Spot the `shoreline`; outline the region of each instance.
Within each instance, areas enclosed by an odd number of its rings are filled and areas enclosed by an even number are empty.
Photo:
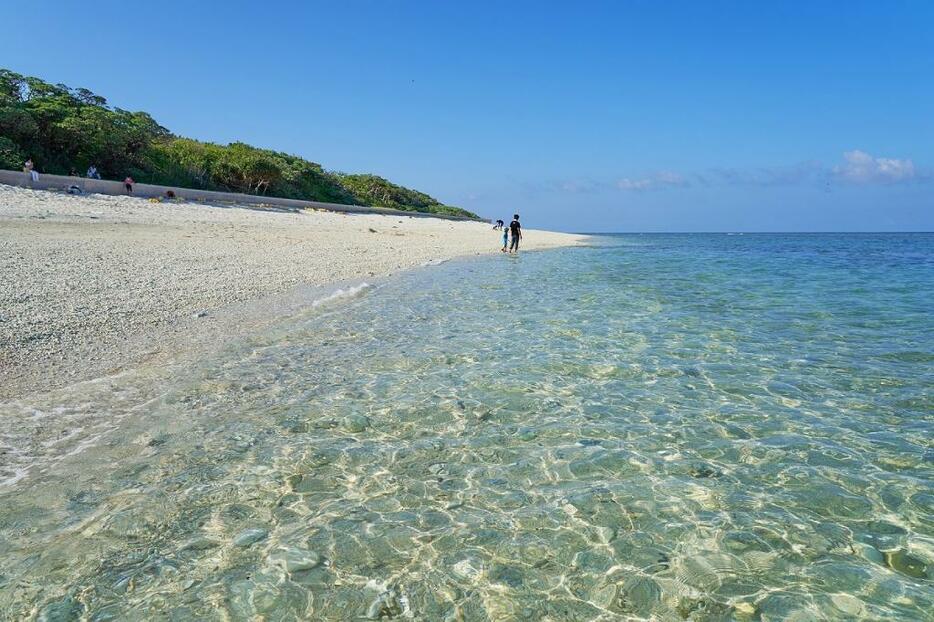
[[[184,341],[222,341],[232,330],[239,334],[267,325],[313,302],[315,295],[338,286],[382,279],[398,272],[456,258],[498,253],[500,233],[484,223],[392,215],[350,214],[315,211],[292,212],[237,205],[216,206],[184,202],[154,203],[139,198],[98,195],[79,196],[0,185],[0,255],[6,258],[0,267],[0,399],[9,399],[113,374],[142,363],[171,357],[170,345]],[[590,236],[527,230],[522,247],[527,251],[587,244]]]

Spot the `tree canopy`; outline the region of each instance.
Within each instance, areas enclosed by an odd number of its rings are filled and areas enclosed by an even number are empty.
[[[240,142],[222,145],[174,135],[145,112],[131,112],[109,105],[106,99],[86,89],[50,83],[0,68],[0,168],[19,169],[27,158],[32,158],[37,168],[48,173],[67,174],[72,170],[83,172],[93,163],[104,178],[122,179],[128,174],[139,182],[337,203],[385,207],[403,210],[473,217],[477,215],[460,208],[445,205],[429,195],[394,184],[378,176],[367,174],[346,174],[325,170],[321,165],[290,154],[259,148]]]

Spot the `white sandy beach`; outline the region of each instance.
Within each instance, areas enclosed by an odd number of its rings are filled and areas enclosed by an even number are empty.
[[[430,218],[347,214],[319,211],[288,212],[190,203],[153,203],[143,199],[97,195],[82,197],[0,185],[0,397],[7,397],[112,373],[145,357],[158,356],[164,345],[184,335],[229,334],[232,327],[243,327],[244,319],[229,312],[247,303],[287,296],[301,287],[360,282],[429,263],[461,256],[499,252],[501,234],[486,224]],[[544,249],[585,243],[586,237],[543,231],[524,231],[523,250]]]

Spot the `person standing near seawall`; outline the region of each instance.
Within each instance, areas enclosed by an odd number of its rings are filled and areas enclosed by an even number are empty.
[[[23,172],[27,174],[31,182],[36,182],[39,178],[38,172],[34,170],[34,163],[30,157],[24,164],[23,168]]]
[[[513,219],[509,226],[509,228],[511,235],[511,242],[509,250],[510,253],[514,252],[518,253],[519,243],[522,236],[521,231],[521,227],[518,214],[514,214]]]
[[[125,187],[128,194],[132,194],[134,181],[132,177],[131,176],[127,176],[124,181]]]

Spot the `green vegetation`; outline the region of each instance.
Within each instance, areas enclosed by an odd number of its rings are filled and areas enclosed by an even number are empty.
[[[243,143],[221,145],[175,136],[145,112],[132,112],[109,106],[106,100],[86,89],[73,89],[61,84],[53,85],[0,68],[0,168],[18,170],[27,158],[32,158],[38,170],[55,174],[67,174],[73,169],[83,174],[92,163],[104,178],[121,179],[129,174],[138,182],[227,191],[346,204],[387,207],[403,210],[472,217],[477,216],[463,209],[444,205],[429,195],[397,185],[375,175],[336,173],[297,156],[254,147]]]

